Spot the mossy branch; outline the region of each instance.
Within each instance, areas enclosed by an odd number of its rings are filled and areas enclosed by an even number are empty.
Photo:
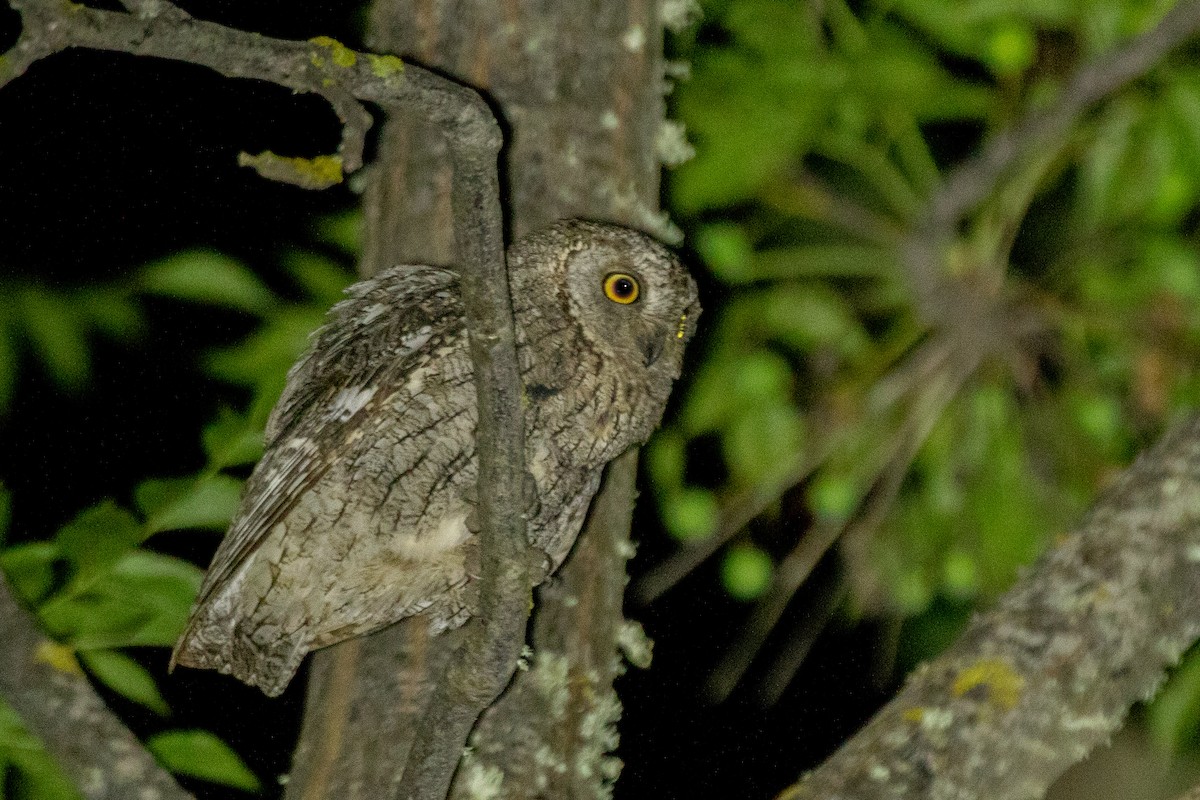
[[[1063,771],[1117,731],[1132,704],[1151,696],[1180,656],[1200,635],[1200,416],[1177,425],[1120,477],[1073,533],[1064,537],[990,611],[978,617],[946,653],[916,671],[900,694],[824,764],[780,795],[780,800],[807,798],[871,800],[943,797],[986,797],[990,800],[1022,800],[1040,796]]]

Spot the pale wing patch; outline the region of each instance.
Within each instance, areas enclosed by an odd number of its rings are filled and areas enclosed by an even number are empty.
[[[415,397],[423,392],[425,384],[425,380],[428,375],[434,371],[431,367],[426,366],[413,370],[405,384],[405,389],[408,393],[410,397]]]
[[[416,560],[424,559],[452,549],[466,541],[470,534],[466,522],[468,511],[464,509],[444,516],[433,529],[420,535],[397,537],[392,543],[397,555]]]
[[[382,303],[376,303],[365,309],[358,321],[359,326],[367,326],[380,316],[389,310],[389,306]]]
[[[425,346],[432,337],[432,327],[427,325],[408,333],[403,336],[397,349],[397,355],[405,355],[416,351]]]
[[[328,419],[344,422],[348,420],[368,403],[374,396],[377,390],[377,386],[369,386],[365,387],[348,387],[340,390],[333,399],[326,413]]]
[[[527,458],[528,469],[538,486],[545,486],[549,483],[547,471],[548,466],[557,463],[549,449],[547,440],[542,436],[535,440],[531,457]]]

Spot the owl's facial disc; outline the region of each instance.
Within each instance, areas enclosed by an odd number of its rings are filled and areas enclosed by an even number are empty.
[[[622,361],[637,363],[649,372],[673,379],[678,375],[682,361],[683,346],[694,330],[698,309],[695,284],[677,259],[659,244],[641,234],[621,229],[608,229],[594,241],[571,255],[567,261],[568,284],[571,297],[579,310],[585,332],[602,352]]]

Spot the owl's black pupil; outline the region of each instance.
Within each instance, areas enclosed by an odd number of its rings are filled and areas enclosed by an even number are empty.
[[[613,285],[614,292],[620,297],[626,297],[632,294],[634,288],[631,280],[627,278],[618,278]]]

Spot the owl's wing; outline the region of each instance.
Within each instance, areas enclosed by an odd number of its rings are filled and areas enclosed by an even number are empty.
[[[237,514],[208,570],[197,601],[197,609],[231,578],[302,496],[312,489],[333,464],[353,451],[355,442],[362,437],[363,420],[370,419],[377,406],[388,401],[429,349],[461,333],[463,321],[455,276],[446,270],[412,266],[395,268],[351,287],[348,299],[334,306],[324,327],[315,333],[313,345],[289,372],[285,389],[267,421],[265,454],[250,477]]]

